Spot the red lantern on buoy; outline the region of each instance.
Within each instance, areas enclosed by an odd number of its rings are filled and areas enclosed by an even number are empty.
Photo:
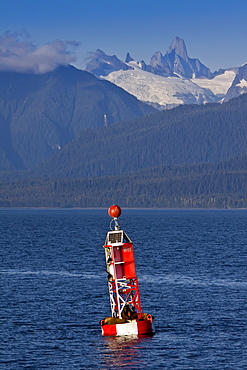
[[[104,319],[100,321],[101,328],[103,336],[136,335],[149,335],[154,334],[154,317],[142,311],[138,281],[135,264],[133,243],[125,232],[121,229],[117,219],[121,214],[121,207],[114,205],[108,209],[108,214],[113,218],[110,223],[111,229],[107,234],[104,247],[106,260],[106,267],[108,275],[108,285],[110,298],[111,312],[112,316]]]
[[[113,218],[117,218],[120,217],[121,213],[121,208],[117,205],[112,205],[108,210],[108,212],[109,216]]]

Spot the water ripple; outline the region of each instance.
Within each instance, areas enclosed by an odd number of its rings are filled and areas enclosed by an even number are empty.
[[[38,271],[26,270],[6,269],[8,270],[0,270],[0,274],[13,275],[23,275],[50,276],[54,276],[71,277],[86,278],[97,279],[101,278],[103,274],[95,275],[88,273],[76,273],[64,271],[58,271],[42,270]]]
[[[158,284],[165,284],[163,283],[169,284],[184,285],[207,286],[217,286],[239,288],[247,288],[247,282],[245,281],[234,280],[224,279],[208,279],[197,277],[184,276],[178,275],[152,275],[154,276],[147,275],[144,275],[140,276],[139,281],[143,281]]]

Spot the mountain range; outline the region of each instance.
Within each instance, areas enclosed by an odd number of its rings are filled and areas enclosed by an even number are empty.
[[[125,175],[158,166],[168,166],[207,163],[218,163],[245,155],[247,151],[246,139],[247,135],[247,93],[239,97],[231,100],[227,103],[223,104],[192,105],[180,106],[172,110],[166,110],[95,130],[83,130],[79,136],[50,158],[50,160],[41,164],[32,171],[32,177],[81,178],[91,178],[105,176]]]
[[[0,206],[9,207],[49,206],[62,207],[88,207],[107,206],[111,203],[120,202],[122,206],[149,207],[247,207],[247,147],[246,143],[247,131],[247,64],[237,68],[213,73],[199,61],[188,57],[184,42],[176,38],[165,55],[155,56],[149,65],[134,61],[128,53],[125,62],[119,61],[117,57],[105,57],[103,52],[98,52],[102,59],[90,64],[94,71],[83,71],[71,66],[62,66],[48,73],[40,74],[0,71]],[[122,80],[142,96],[140,100],[133,94],[109,81],[121,76]]]
[[[243,83],[234,88],[235,78],[246,81],[245,77],[241,77],[241,68],[245,70],[246,67],[223,69],[213,72],[198,59],[189,57],[185,43],[181,38],[175,37],[167,51],[164,55],[159,51],[154,53],[148,65],[143,61],[135,61],[127,52],[125,62],[120,60],[115,56],[106,55],[103,51],[99,50],[92,54],[91,59],[86,66],[86,70],[99,78],[108,80],[124,89],[135,96],[140,100],[154,106],[155,108],[162,109],[172,108],[181,104],[204,104],[210,102],[219,102],[226,101],[243,93],[246,91],[246,87]]]
[[[246,144],[247,128],[246,122],[247,112],[247,93],[222,104],[192,105],[180,106],[170,110],[165,110],[99,128],[83,129],[77,137],[72,140],[49,158],[30,170],[12,171],[0,171],[1,178],[0,187],[0,206],[7,207],[100,207],[106,207],[112,203],[119,203],[123,206],[132,207],[203,207],[240,208],[247,207],[247,148]]]
[[[98,79],[90,73],[70,67],[60,67],[53,71],[42,75],[7,72],[0,72],[0,169],[5,170],[27,170],[33,168],[48,159],[72,140],[78,136],[82,130],[98,128],[154,112],[153,108],[141,102],[127,92],[113,84]]]

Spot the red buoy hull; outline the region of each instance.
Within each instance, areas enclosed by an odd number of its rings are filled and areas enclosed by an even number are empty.
[[[111,336],[132,335],[153,335],[155,332],[153,317],[149,314],[150,318],[149,319],[143,320],[131,320],[125,323],[109,324],[105,324],[103,319],[101,322],[101,326],[102,334],[104,336]]]

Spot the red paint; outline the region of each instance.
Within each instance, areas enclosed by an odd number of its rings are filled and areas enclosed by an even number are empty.
[[[114,263],[116,263],[123,262],[120,264],[116,264],[115,267],[116,275],[117,279],[121,279],[123,278],[130,279],[137,278],[136,273],[134,257],[134,252],[132,243],[124,243],[121,245],[116,246],[118,247],[113,247],[114,259]]]
[[[113,205],[108,209],[108,213],[110,217],[114,218],[118,218],[121,214],[121,208],[117,205]]]
[[[122,258],[123,262],[124,260],[123,269],[123,275],[128,279],[130,279],[137,278],[136,273],[133,245],[130,243],[125,243],[121,246]]]
[[[152,319],[150,320],[145,320],[137,321],[138,333],[138,335],[143,335],[154,334],[152,327]]]
[[[106,324],[101,326],[102,330],[102,335],[105,336],[116,336],[117,332],[116,327],[116,325],[108,325]]]
[[[150,335],[154,334],[154,332],[152,326],[152,317],[150,314],[151,319],[149,319],[137,321],[137,325],[138,333],[137,335]],[[112,325],[104,324],[102,326],[102,322],[101,321],[102,335],[105,336],[116,336],[117,334],[116,324],[110,324]],[[117,324],[120,325],[125,325],[123,324]]]
[[[124,333],[131,333],[139,335],[150,335],[154,334],[153,316],[142,312],[138,281],[135,264],[133,243],[126,233],[121,229],[117,219],[121,214],[121,208],[116,205],[112,205],[108,210],[109,216],[113,218],[110,224],[111,230],[107,233],[105,245],[104,245],[106,261],[106,265],[108,276],[108,285],[110,297],[111,310],[112,316],[104,319],[100,323],[103,337],[104,336],[128,335]],[[132,321],[131,325],[127,324]]]

